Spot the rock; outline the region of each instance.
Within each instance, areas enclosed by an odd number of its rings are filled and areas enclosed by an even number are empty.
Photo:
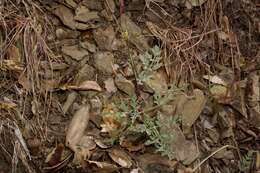
[[[193,97],[195,98],[192,98],[185,103],[183,107],[182,118],[182,123],[184,131],[189,130],[194,123],[200,115],[206,103],[206,98],[201,90],[197,89],[195,89],[193,93]]]
[[[74,19],[74,16],[72,11],[68,8],[62,5],[60,5],[56,7],[53,13],[61,20],[63,24],[71,29],[74,29],[72,30],[76,29],[75,25],[76,23]]]
[[[96,52],[94,55],[94,64],[96,68],[100,71],[105,74],[112,74],[114,72],[113,69],[114,61],[114,57],[112,53],[110,52]]]
[[[95,53],[97,48],[96,49],[96,45],[91,43],[87,41],[84,41],[80,43],[80,46],[83,48],[87,49],[89,52],[94,53]]]
[[[72,30],[65,28],[59,28],[57,29],[56,30],[56,37],[61,40],[66,39],[73,39],[77,38],[80,34],[80,32]]]
[[[139,49],[143,51],[147,50],[149,47],[148,43],[146,39],[142,34],[142,30],[127,16],[123,14],[120,19],[122,30],[123,32],[127,32],[128,38],[129,41],[133,44]]]
[[[89,9],[92,10],[96,10],[101,11],[103,8],[102,1],[92,0],[83,0],[82,3],[84,5]]]
[[[149,76],[148,74],[148,78],[145,82],[145,84],[146,84],[156,93],[162,94],[166,92],[168,89],[167,82],[164,74],[159,72],[152,72]]]
[[[62,49],[62,53],[64,53],[64,54],[69,56],[75,60],[80,61],[78,60],[84,59],[82,58],[88,55],[88,51],[84,49],[79,47],[80,46],[74,45],[72,46],[63,46]]]
[[[115,79],[115,83],[118,88],[119,89],[130,96],[134,96],[135,94],[135,86],[131,81],[126,79],[123,75],[119,74],[118,74]]]
[[[96,42],[98,46],[101,50],[112,50],[112,45],[114,38],[115,40],[115,35],[116,35],[112,26],[111,25],[106,28],[104,29],[99,28],[93,31],[93,35]]]
[[[85,23],[91,21],[95,21],[99,20],[98,12],[94,11],[90,11],[88,8],[82,5],[83,6],[79,6],[75,11],[76,14],[74,18],[76,21],[85,22]]]

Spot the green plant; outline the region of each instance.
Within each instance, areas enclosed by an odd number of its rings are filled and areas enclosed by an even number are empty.
[[[133,124],[140,115],[141,114],[140,110],[142,103],[142,102],[137,100],[136,96],[134,96],[129,99],[131,100],[125,101],[121,101],[120,105],[118,106],[121,111],[126,112],[127,112],[128,115],[131,121],[131,124]]]
[[[241,172],[243,172],[247,171],[250,167],[251,163],[253,159],[252,160],[253,155],[253,151],[249,150],[251,151],[248,151],[247,155],[246,153],[245,155],[242,159],[239,165],[239,168]]]
[[[175,118],[166,116],[162,114],[159,110],[160,107],[167,104],[175,99],[177,95],[182,94],[184,88],[180,88],[176,87],[173,83],[172,86],[168,89],[166,93],[162,94],[157,94],[159,93],[153,95],[154,106],[144,109],[144,101],[139,101],[135,95],[131,98],[123,100],[117,106],[120,111],[122,115],[127,115],[128,122],[125,124],[128,124],[124,130],[123,134],[127,132],[144,133],[147,135],[147,139],[144,145],[152,145],[156,148],[156,152],[158,152],[165,156],[169,157],[171,159],[173,158],[173,154],[172,143],[174,140],[174,134],[169,134],[167,129],[172,129],[173,125],[181,122],[181,120],[179,117]],[[152,111],[157,113],[156,117],[151,117],[147,114]]]
[[[130,126],[128,130],[139,133],[146,133],[148,137],[148,139],[145,143],[145,145],[154,145],[156,149],[156,152],[158,152],[162,154],[163,156],[167,156],[170,159],[172,159],[174,153],[171,146],[171,142],[173,141],[175,135],[167,133],[160,131],[161,127],[166,125],[167,126],[171,126],[172,124],[177,122],[171,118],[165,122],[169,122],[167,124],[163,123],[159,115],[153,118],[149,117],[148,115],[144,114],[144,119],[142,124],[137,124]],[[160,114],[159,111],[158,114]]]
[[[149,79],[149,73],[150,73],[159,69],[163,65],[161,61],[162,59],[161,54],[161,50],[158,46],[154,46],[154,47],[139,56],[142,63],[142,66],[143,70],[138,74],[138,78],[139,82],[146,81]]]

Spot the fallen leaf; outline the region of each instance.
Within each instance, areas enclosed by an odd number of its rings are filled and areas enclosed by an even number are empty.
[[[126,168],[130,168],[132,165],[132,161],[130,157],[131,156],[126,155],[128,154],[122,150],[118,149],[114,149],[110,150],[108,154],[109,154],[110,158],[121,166]]]
[[[171,146],[173,152],[173,156],[179,161],[181,161],[184,165],[188,165],[192,163],[199,155],[199,152],[196,147],[194,143],[194,142],[187,140],[186,139],[182,131],[179,126],[175,123],[171,123],[169,124],[167,117],[162,115],[161,120],[164,125],[165,123],[165,126],[162,126],[160,130],[162,133],[163,134],[174,134],[174,137],[172,138],[168,141]]]
[[[134,96],[135,94],[135,86],[131,81],[126,79],[123,75],[119,74],[118,74],[115,79],[115,83],[119,90],[123,91],[125,93],[130,96]]]
[[[186,132],[189,130],[200,115],[204,107],[206,102],[206,98],[201,90],[197,89],[196,88],[193,92],[193,98],[192,98],[185,103],[183,107],[182,118],[182,123],[184,131]]]
[[[56,7],[53,13],[57,16],[58,16],[60,20],[61,20],[63,24],[73,30],[75,29],[75,25],[76,23],[74,19],[74,16],[72,10],[71,10],[68,8],[62,5],[60,5]]]
[[[93,161],[88,160],[88,162],[96,165],[97,167],[102,168],[109,169],[113,169],[118,168],[116,165],[105,162],[101,162]]]
[[[95,142],[100,148],[105,149],[109,148],[111,146],[106,145],[101,139],[95,139]]]
[[[136,46],[137,48],[142,50],[143,51],[147,50],[149,47],[147,40],[144,36],[143,34],[142,36],[142,31],[140,27],[133,22],[127,15],[123,14],[120,19],[121,25],[123,31],[124,39],[128,40]]]
[[[7,50],[7,58],[10,60],[12,60],[18,63],[21,63],[21,55],[20,51],[16,46],[12,45],[10,45],[10,46]]]
[[[208,80],[214,84],[219,84],[220,85],[227,86],[227,83],[222,79],[218,76],[216,75],[212,76],[208,75],[204,75],[203,78],[207,80]]]
[[[229,95],[227,87],[220,85],[213,85],[210,89],[210,93],[212,94],[213,98],[217,99],[215,100],[220,100],[224,98],[229,97]]]
[[[98,21],[100,17],[98,16],[98,12],[96,11],[91,11],[86,7],[84,5],[80,5],[75,11],[75,14],[74,19],[80,22],[84,22],[85,23],[89,22]]]
[[[96,42],[98,46],[101,50],[112,50],[113,42],[116,38],[116,34],[112,25],[107,26],[109,27],[102,29],[103,28],[99,28],[93,31],[93,35]]]
[[[45,163],[47,163],[51,166],[53,166],[59,163],[61,160],[62,153],[64,149],[64,145],[60,143],[60,144],[57,145],[47,156],[45,160]]]
[[[93,137],[91,136],[83,136],[77,145],[78,147],[83,149],[92,150],[96,148],[96,144]]]
[[[77,95],[77,92],[73,91],[70,93],[69,93],[65,102],[62,107],[63,113],[66,114],[70,107],[73,103],[77,97],[78,93]]]
[[[107,162],[103,162],[93,161],[88,160],[88,164],[89,163],[93,165],[93,164],[98,168],[94,168],[93,171],[97,173],[110,173],[114,172],[120,168],[118,167],[114,164],[112,164]]]
[[[139,173],[139,170],[141,169],[137,168],[136,169],[132,169],[130,173]]]
[[[62,143],[58,144],[48,155],[45,161],[46,164],[47,162],[50,166],[42,168],[45,170],[51,170],[55,172],[60,169],[67,165],[71,158],[72,158],[73,154],[71,151],[71,150],[66,149]]]
[[[148,79],[144,81],[146,82],[145,83],[156,93],[160,94],[164,94],[168,89],[167,81],[166,76],[163,72],[160,71],[158,72],[155,71],[148,75]]]
[[[81,60],[89,54],[88,51],[83,48],[82,48],[77,45],[67,46],[69,45],[64,45],[61,50],[64,54],[69,56],[73,59],[77,61],[80,61]]]
[[[77,86],[73,85],[70,85],[64,88],[76,90],[82,90],[80,91],[84,90],[82,91],[87,90],[102,91],[102,89],[97,82],[93,81],[92,81],[86,80],[88,81],[85,81],[81,83]]]
[[[184,169],[180,169],[179,168],[178,173],[192,173],[194,171],[190,168],[185,168]]]
[[[107,91],[107,92],[111,93],[115,93],[117,90],[117,89],[114,82],[113,78],[110,78],[104,81],[105,87]]]
[[[84,132],[88,124],[89,118],[89,106],[87,105],[83,105],[74,115],[69,125],[68,130],[66,134],[66,146],[67,146],[72,150],[75,152],[77,152],[77,145],[80,141],[84,135]]]
[[[142,171],[142,172],[146,173],[150,173],[154,171],[155,171],[154,168],[161,169],[157,172],[163,172],[163,173],[167,172],[167,173],[171,172],[175,172],[174,171],[176,167],[177,161],[171,160],[170,160],[166,157],[159,155],[161,154],[156,154],[144,153],[146,154],[142,154],[138,156],[137,157],[138,165]]]

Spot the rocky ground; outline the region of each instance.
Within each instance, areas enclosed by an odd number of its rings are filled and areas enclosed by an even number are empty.
[[[0,173],[15,172],[61,172],[74,173],[83,172],[164,173],[176,172],[181,173],[226,173],[249,172],[256,173],[260,171],[260,82],[259,78],[260,62],[259,42],[260,38],[260,3],[254,0],[102,0],[2,0],[0,4],[0,100]]]

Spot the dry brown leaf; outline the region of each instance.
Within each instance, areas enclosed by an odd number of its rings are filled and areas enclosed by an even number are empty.
[[[94,168],[93,172],[100,173],[110,173],[114,172],[120,168],[118,167],[114,164],[113,164],[106,162],[90,161],[89,159],[88,163],[93,165],[93,164],[98,168]]]
[[[21,62],[21,55],[20,51],[16,46],[12,45],[10,45],[10,46],[7,50],[7,58],[16,62],[19,63]]]
[[[58,144],[47,156],[45,160],[45,163],[47,163],[51,166],[53,166],[59,163],[61,160],[62,153],[64,149],[64,145],[62,144]]]
[[[141,169],[137,168],[136,169],[132,169],[130,173],[139,173],[139,170]]]
[[[216,75],[210,76],[212,75],[204,75],[203,78],[210,81],[211,82],[215,84],[217,84],[227,86],[227,83],[222,79],[218,76]]]
[[[113,149],[108,152],[110,153],[108,153],[112,160],[119,164],[121,166],[126,168],[130,168],[132,165],[132,161],[130,157],[127,153],[122,150],[118,149]]]
[[[84,132],[88,124],[89,118],[89,106],[87,105],[83,105],[74,115],[69,125],[68,132],[67,130],[66,137],[66,146],[67,146],[73,150],[75,152],[77,152],[77,145],[80,141],[84,135]]]
[[[230,97],[230,93],[227,87],[220,85],[213,85],[210,89],[210,93],[212,94],[213,98],[214,98],[218,101],[220,102],[225,99],[229,97]]]
[[[182,119],[182,123],[184,132],[185,132],[189,131],[192,126],[198,118],[200,115],[206,103],[206,98],[201,90],[197,89],[196,88],[193,92],[193,98],[187,101],[183,106]]]
[[[98,91],[102,91],[102,89],[97,82],[93,81],[90,81],[89,80],[82,82],[79,86],[71,85],[66,87],[67,89],[80,90],[91,90]]]
[[[116,165],[105,162],[101,162],[93,161],[88,160],[88,162],[94,164],[98,167],[100,168],[113,169],[118,168]]]
[[[110,78],[104,81],[105,87],[107,91],[107,92],[111,93],[115,93],[117,90],[117,89],[114,82],[113,78]]]
[[[100,148],[105,149],[109,148],[111,146],[106,145],[101,139],[95,139],[95,142]]]

